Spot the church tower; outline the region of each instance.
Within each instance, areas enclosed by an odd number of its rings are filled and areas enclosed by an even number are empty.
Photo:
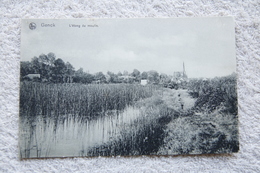
[[[183,61],[183,78],[186,79],[188,78],[185,70],[185,65]]]

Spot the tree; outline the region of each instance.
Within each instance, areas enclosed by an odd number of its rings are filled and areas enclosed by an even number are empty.
[[[49,64],[48,60],[48,56],[44,54],[41,54],[39,57],[39,61],[40,63],[48,65]]]
[[[32,67],[31,63],[28,61],[21,61],[20,68],[20,73],[21,77],[22,77],[28,74],[32,73],[33,70]]]
[[[81,83],[84,81],[82,80],[84,75],[83,68],[81,68],[77,70],[74,75],[73,82],[77,83]]]
[[[41,54],[38,59],[40,66],[40,72],[42,80],[49,80],[49,79],[51,75],[51,66],[49,64],[48,56],[44,54]]]
[[[100,83],[104,83],[106,81],[106,77],[105,76],[102,72],[99,72],[95,74],[94,78],[96,82]]]
[[[119,71],[117,74],[118,77],[124,75]]]
[[[107,74],[107,82],[110,83],[118,83],[118,76],[112,72],[108,71]]]
[[[157,71],[153,70],[150,71],[146,74],[148,74],[147,79],[148,79],[150,83],[157,84],[159,83],[159,73]]]
[[[37,57],[32,58],[31,62],[31,66],[32,70],[31,73],[37,73],[41,75],[42,80],[49,81],[51,80],[53,73],[52,69],[53,70],[55,59],[55,54],[53,53],[49,53],[48,55],[42,54]]]
[[[52,69],[53,75],[52,73],[52,78],[53,82],[61,83],[65,82],[65,80],[66,66],[63,60],[59,58],[56,61],[55,59],[54,66]]]
[[[129,72],[125,70],[123,73],[124,76],[128,76],[129,73],[127,73]]]
[[[82,82],[85,83],[92,83],[94,80],[94,75],[93,75],[89,73],[84,73],[83,80]]]
[[[160,81],[158,81],[162,84],[166,84],[170,83],[171,79],[167,74],[161,73],[159,77]]]
[[[68,62],[65,64],[66,68],[66,73],[65,71],[66,81],[67,83],[71,83],[73,80],[73,76],[75,72],[74,67]]]
[[[49,64],[47,65],[54,66],[54,64],[56,57],[54,53],[50,52],[47,56],[48,58],[48,62]]]
[[[141,78],[140,71],[139,71],[136,69],[135,68],[131,74],[131,76],[135,77],[135,81],[138,82],[142,79]]]
[[[34,73],[37,74],[35,73],[41,74],[41,67],[38,57],[34,56],[36,57],[32,58],[31,62],[32,68],[32,73]]]
[[[142,79],[148,79],[148,73],[144,71],[143,73],[142,71],[141,78]]]

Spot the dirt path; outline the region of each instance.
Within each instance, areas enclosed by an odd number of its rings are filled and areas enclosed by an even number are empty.
[[[168,107],[179,111],[184,110],[184,111],[189,109],[193,107],[195,103],[196,100],[192,98],[191,97],[188,93],[187,90],[175,90],[166,88],[163,92],[163,95],[162,100],[166,103]]]
[[[195,100],[191,98],[186,90],[174,90],[166,88],[161,88],[153,97],[144,99],[137,103],[140,107],[135,109],[143,110],[139,112],[140,116],[136,117],[135,121],[133,121],[129,124],[124,124],[123,128],[118,129],[118,134],[119,138],[96,146],[92,148],[88,151],[87,155],[95,156],[124,155],[147,155],[156,154],[162,146],[166,135],[165,130],[168,130],[168,124],[173,122],[177,112],[181,113],[193,107]],[[126,116],[131,116],[132,112],[130,114]],[[166,107],[169,108],[171,109],[166,109]]]

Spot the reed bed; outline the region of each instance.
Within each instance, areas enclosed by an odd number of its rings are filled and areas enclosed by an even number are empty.
[[[86,119],[91,119],[95,118],[108,110],[123,110],[127,106],[132,105],[136,101],[152,96],[156,86],[144,86],[129,84],[107,84],[103,85],[93,84],[89,85],[77,84],[48,84],[33,82],[22,82],[20,90],[20,116],[26,116],[33,117],[37,115],[57,117],[62,116],[70,115],[74,115],[79,116]]]
[[[123,126],[133,122],[139,114],[139,110],[132,106],[138,101],[152,96],[157,89],[156,86],[144,86],[129,84],[113,84],[101,85],[95,84],[91,85],[75,84],[46,84],[34,82],[21,82],[20,103],[20,152],[21,158],[30,158],[60,156],[89,156],[88,149],[100,143],[106,143],[111,140],[117,140],[119,134],[124,130]]]

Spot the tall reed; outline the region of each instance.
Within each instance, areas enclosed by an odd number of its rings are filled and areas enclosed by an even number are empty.
[[[103,114],[101,113],[110,110],[122,110],[128,105],[132,105],[135,101],[152,96],[155,87],[149,86],[144,87],[139,85],[127,84],[109,84],[103,85],[93,84],[89,85],[77,84],[46,84],[34,82],[21,82],[20,95],[20,116],[25,116],[34,117],[37,115],[58,117],[57,116],[75,115],[89,119],[92,119]]]

